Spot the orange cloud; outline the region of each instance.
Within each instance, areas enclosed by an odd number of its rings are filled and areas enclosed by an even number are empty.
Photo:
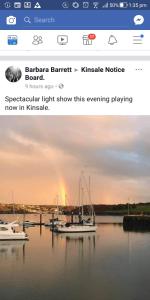
[[[93,203],[119,203],[127,202],[129,197],[135,201],[149,201],[150,157],[150,146],[149,139],[150,117],[118,117],[112,116],[92,117],[40,117],[36,116],[30,117],[8,117],[0,116],[0,202],[10,202],[12,189],[15,195],[15,201],[19,203],[37,203],[54,204],[54,199],[58,194],[61,204],[78,204],[78,180],[81,172],[84,168],[86,174],[91,175],[92,181],[92,199]]]

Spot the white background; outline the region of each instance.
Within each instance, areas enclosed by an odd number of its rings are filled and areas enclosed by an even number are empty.
[[[6,115],[35,115],[42,114],[55,115],[101,115],[105,114],[110,115],[130,115],[134,114],[139,115],[143,114],[144,115],[150,113],[149,106],[149,70],[150,64],[147,62],[133,62],[129,61],[123,62],[106,62],[91,62],[87,61],[81,62],[44,62],[40,61],[34,62],[26,62],[11,61],[1,63],[0,72],[1,91],[0,98],[0,113]],[[130,97],[131,95],[134,99],[133,103],[116,103],[86,102],[68,102],[55,102],[49,104],[50,111],[25,111],[27,110],[19,111],[5,111],[5,105],[9,105],[5,101],[5,96],[13,97],[26,96],[32,97],[33,96],[43,96],[68,97],[80,96],[85,97],[96,97],[103,96],[107,97],[116,96],[121,97],[125,96]],[[44,75],[46,79],[45,81],[24,81],[24,70],[25,66],[32,67],[67,67],[77,68],[80,71],[71,73],[45,73]],[[126,68],[126,73],[81,73],[80,70],[81,66],[94,67],[103,67],[107,66],[116,67],[114,66]],[[5,70],[10,66],[19,66],[23,73],[20,81],[16,83],[10,83],[5,77]],[[37,88],[33,89],[26,88],[24,84],[41,85],[49,84],[55,86],[57,86],[49,90]],[[63,90],[58,87],[61,82],[64,86]],[[136,68],[141,68],[143,71],[137,71]],[[32,75],[41,75],[39,73],[29,74]],[[26,103],[28,104],[37,105],[37,103]],[[12,103],[10,105],[17,105],[18,103]],[[42,101],[40,104],[44,104]],[[25,103],[19,103],[22,105]]]

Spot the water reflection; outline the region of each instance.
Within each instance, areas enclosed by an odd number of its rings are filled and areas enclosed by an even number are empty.
[[[96,234],[94,233],[86,234],[88,233],[75,233],[72,235],[68,233],[64,234],[62,234],[58,235],[58,238],[61,239],[65,239],[66,243],[66,246],[70,244],[74,245],[72,246],[82,247],[82,249],[89,247],[89,248],[94,250],[96,246],[96,240],[95,242],[96,236]]]
[[[53,239],[52,238],[53,242],[52,247],[54,247],[55,240],[59,241],[60,240],[65,240],[66,244],[66,245],[70,243],[80,245],[87,244],[88,241],[89,245],[93,247],[93,250],[96,246],[96,243],[95,238],[96,240],[96,235],[93,231],[92,233],[72,233],[74,234],[68,233],[52,233]]]
[[[94,233],[72,233],[74,234],[68,233],[61,233],[63,234],[57,233],[52,233],[52,248],[54,252],[62,248],[64,255],[64,262],[65,266],[71,262],[72,260],[75,263],[79,262],[77,263],[80,265],[86,261],[91,261],[91,260],[94,255],[94,254],[96,247],[96,234]]]
[[[16,259],[17,260],[21,258],[21,256],[24,262],[25,256],[25,241],[0,241],[0,259],[7,259],[12,257]]]
[[[150,233],[143,233],[125,232],[121,226],[109,224],[98,225],[97,233],[65,233],[63,234],[53,233],[47,228],[38,226],[26,228],[29,237],[29,241],[25,242],[24,241],[0,242],[0,261],[1,265],[0,280],[1,299],[6,300],[10,299],[15,300],[24,300],[28,299],[33,300],[46,300],[53,299],[58,300],[62,299],[69,300],[91,300],[91,298],[95,300],[127,300],[148,300],[150,292],[149,282],[150,270]]]
[[[40,236],[42,236],[42,230],[43,226],[41,225],[39,226],[40,232]]]

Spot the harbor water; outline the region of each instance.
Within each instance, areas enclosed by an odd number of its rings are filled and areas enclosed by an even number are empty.
[[[122,221],[122,217],[100,217],[96,218],[98,225],[96,233],[70,234],[60,234],[52,233],[49,228],[42,226],[38,226],[27,228],[26,231],[29,236],[29,241],[0,241],[0,294],[2,300],[66,300],[150,300],[150,285],[149,281],[150,275],[150,232],[127,232],[123,230]],[[0,216],[4,219],[14,219],[14,216]],[[26,219],[33,220],[39,217],[30,215]]]

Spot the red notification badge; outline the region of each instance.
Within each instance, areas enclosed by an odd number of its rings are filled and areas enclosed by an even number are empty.
[[[88,37],[90,40],[94,40],[96,37],[96,35],[94,34],[89,34]]]

